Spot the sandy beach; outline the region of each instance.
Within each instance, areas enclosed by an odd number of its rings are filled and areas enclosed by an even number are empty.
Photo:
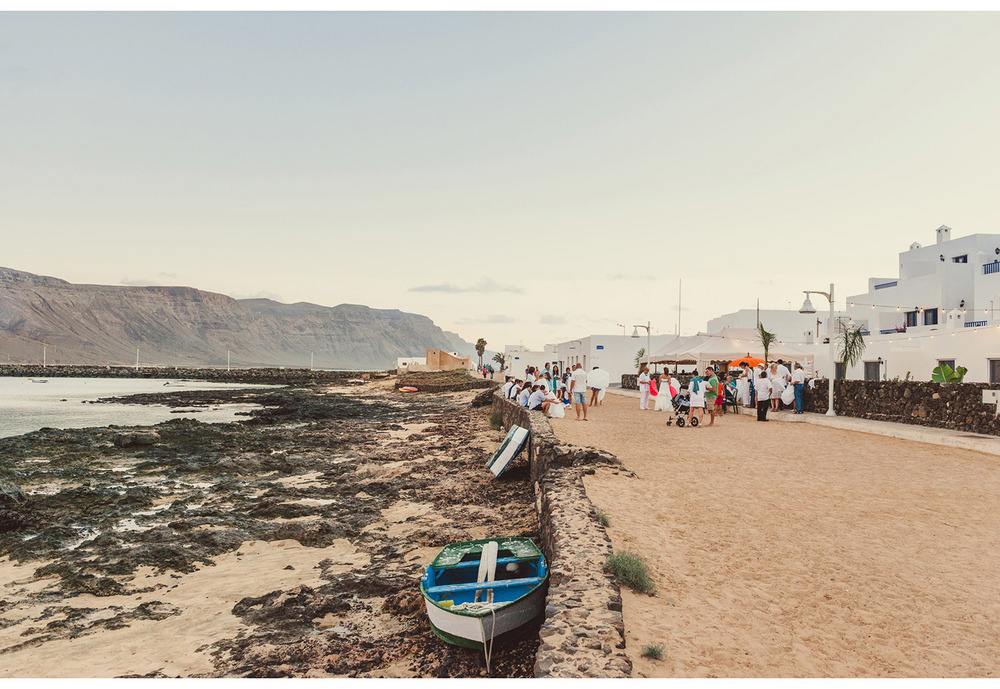
[[[551,421],[556,435],[567,442],[613,451],[636,478],[599,470],[585,479],[588,495],[610,518],[609,534],[616,550],[639,550],[649,563],[658,592],[654,597],[622,590],[628,649],[637,677],[992,677],[1000,668],[1000,460],[976,452],[782,421],[760,424],[747,415],[721,417],[714,428],[666,427],[664,413],[638,410],[638,400],[609,394],[584,424],[568,417]],[[656,661],[639,656],[644,645],[663,643],[663,659]]]

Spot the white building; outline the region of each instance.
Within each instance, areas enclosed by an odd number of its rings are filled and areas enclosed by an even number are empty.
[[[850,379],[902,379],[929,380],[935,367],[943,363],[967,367],[966,381],[1000,383],[1000,234],[978,234],[951,239],[949,227],[937,228],[937,243],[924,247],[916,243],[899,255],[898,277],[869,278],[868,292],[847,297],[847,313],[856,324],[869,331],[863,361],[846,372]],[[830,370],[825,347],[817,347],[816,364],[819,371]]]
[[[715,334],[727,329],[756,329],[759,321],[769,332],[775,333],[779,341],[790,343],[805,343],[822,342],[827,334],[825,321],[829,316],[828,310],[815,314],[803,314],[795,310],[765,309],[741,309],[709,320],[706,327],[706,333]],[[846,317],[846,312],[835,312],[835,317]]]
[[[612,385],[619,385],[622,374],[638,372],[634,361],[639,350],[647,348],[647,337],[644,330],[640,330],[640,335],[637,339],[627,335],[591,335],[555,345],[556,359],[562,368],[580,363],[587,372],[591,371],[595,366],[607,371],[611,378]],[[675,335],[652,335],[649,340],[653,352],[675,337]],[[641,360],[646,360],[648,351]]]
[[[506,345],[504,349],[505,365],[516,378],[523,378],[527,368],[532,366],[538,369],[543,369],[545,363],[551,363],[557,360],[554,345],[545,345],[542,351],[532,351],[521,345]]]

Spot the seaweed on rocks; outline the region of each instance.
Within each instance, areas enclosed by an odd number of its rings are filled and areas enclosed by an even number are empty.
[[[419,576],[431,552],[447,543],[490,535],[538,535],[533,492],[525,469],[516,466],[499,482],[483,469],[493,441],[485,410],[469,408],[472,394],[400,396],[387,390],[358,389],[351,394],[306,387],[252,390],[184,391],[115,399],[135,403],[166,403],[181,409],[237,401],[259,405],[247,420],[215,425],[179,417],[152,427],[45,430],[0,441],[0,554],[35,567],[35,578],[53,577],[52,582],[16,605],[51,604],[84,593],[106,598],[150,590],[136,575],[140,567],[178,579],[260,542],[295,542],[318,553],[308,581],[241,598],[230,612],[243,622],[240,633],[211,647],[217,676],[379,676],[396,673],[440,677],[478,676],[486,672],[481,653],[443,644],[430,630],[419,593]],[[111,627],[179,612],[161,601],[70,620],[36,622],[25,628],[24,648],[67,634],[92,634]],[[530,677],[537,634],[498,647],[492,665],[494,675]],[[134,672],[125,662],[121,674],[151,675],[149,671]],[[357,558],[326,556],[355,549]],[[114,441],[125,436],[140,437],[142,442]],[[299,562],[282,568],[303,572]],[[98,616],[117,621],[97,625]]]

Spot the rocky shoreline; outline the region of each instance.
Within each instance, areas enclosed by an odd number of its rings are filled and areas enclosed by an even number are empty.
[[[539,536],[533,491],[523,464],[496,481],[483,467],[499,436],[490,430],[486,410],[471,408],[474,392],[410,395],[393,391],[391,380],[359,388],[292,386],[278,390],[182,391],[114,400],[189,408],[235,401],[262,405],[243,422],[209,425],[182,417],[148,428],[46,429],[0,442],[0,676],[205,676],[210,677],[399,676],[464,677],[485,675],[483,654],[443,644],[430,632],[418,588],[419,575],[438,549],[447,542],[497,535]],[[538,638],[531,636],[496,649],[491,664],[492,676],[531,677]],[[73,661],[59,661],[71,641]]]

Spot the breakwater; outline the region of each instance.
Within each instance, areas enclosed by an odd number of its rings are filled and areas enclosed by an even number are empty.
[[[0,377],[34,377],[45,378],[68,377],[86,378],[193,379],[216,382],[296,385],[345,383],[350,380],[369,380],[388,377],[394,371],[327,371],[291,368],[261,368],[217,369],[173,367],[141,367],[83,366],[55,365],[51,366],[0,364]]]
[[[550,565],[550,584],[534,667],[535,677],[631,677],[632,664],[625,652],[625,639],[620,590],[614,577],[603,570],[612,549],[611,542],[586,494],[582,477],[599,465],[621,467],[620,462],[614,455],[591,448],[581,448],[562,443],[555,437],[545,413],[527,410],[497,394],[492,396],[492,408],[501,415],[504,429],[517,425],[531,430],[527,450],[543,549]]]

